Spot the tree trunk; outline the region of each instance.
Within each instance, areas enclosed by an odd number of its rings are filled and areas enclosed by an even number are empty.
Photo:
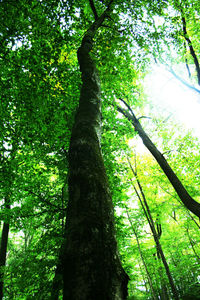
[[[189,241],[189,242],[191,246],[195,256],[199,265],[200,262],[200,258],[197,252],[196,251],[194,246],[195,244],[191,237],[189,233],[189,229],[186,229],[187,234]]]
[[[185,63],[188,74],[188,76],[191,80],[191,73],[188,61],[187,57],[185,57]],[[187,53],[187,51],[186,42],[184,42],[185,56]]]
[[[194,49],[191,41],[188,35],[186,23],[186,20],[184,16],[183,15],[183,11],[182,14],[182,22],[184,37],[189,47],[191,56],[193,57],[194,62],[197,74],[198,83],[200,86],[200,67],[198,59],[196,53]]]
[[[161,283],[161,287],[160,296],[161,300],[169,300],[168,292],[167,289],[166,285],[162,282]]]
[[[101,105],[99,77],[94,63],[89,54],[93,44],[93,38],[97,30],[105,19],[110,7],[92,24],[82,40],[81,46],[78,50],[78,59],[82,76],[82,86],[79,105],[75,119],[70,143],[69,154],[69,177],[68,181],[69,191],[69,200],[67,209],[66,226],[66,239],[63,256],[63,300],[117,300],[126,299],[128,278],[121,265],[117,250],[117,245],[115,236],[113,207],[100,147]]]
[[[7,247],[8,243],[9,227],[9,221],[4,221],[3,226],[1,239],[0,250],[0,300],[3,299],[3,295],[4,277],[4,271],[6,263]],[[6,209],[10,209],[9,199],[7,198],[5,198],[5,205]]]
[[[174,283],[170,270],[160,243],[158,234],[156,230],[154,222],[151,214],[150,209],[147,202],[144,192],[137,175],[132,166],[129,160],[128,160],[130,168],[134,175],[136,179],[140,192],[142,196],[142,200],[141,198],[135,186],[134,185],[134,189],[141,204],[145,215],[149,224],[151,230],[153,235],[154,240],[156,245],[158,256],[162,260],[169,282],[174,298],[174,299],[178,300],[179,299],[178,292]]]
[[[123,102],[128,108],[130,112],[130,113],[124,109],[118,106],[117,107],[118,111],[122,113],[129,121],[131,121],[135,129],[138,133],[142,140],[144,144],[151,153],[156,160],[174,188],[183,204],[192,212],[199,218],[200,218],[200,204],[191,197],[179,179],[170,166],[167,161],[157,148],[150,139],[142,127],[132,110],[129,106],[124,100]]]
[[[153,285],[151,278],[151,276],[148,270],[147,265],[144,258],[140,244],[140,243],[136,229],[134,227],[131,219],[128,212],[128,210],[126,207],[127,215],[128,219],[132,229],[135,236],[139,252],[140,256],[146,272],[147,277],[151,292],[152,292],[152,299],[156,300],[158,299],[154,290]]]

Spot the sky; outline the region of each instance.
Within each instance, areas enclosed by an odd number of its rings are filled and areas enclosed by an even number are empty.
[[[185,125],[189,129],[193,129],[196,136],[200,139],[200,94],[199,94],[185,86],[170,73],[163,68],[165,67],[154,66],[151,73],[146,77],[145,84],[145,88],[146,92],[154,105],[159,107],[172,113],[176,121],[179,121]],[[185,74],[179,74],[179,76],[185,77]]]

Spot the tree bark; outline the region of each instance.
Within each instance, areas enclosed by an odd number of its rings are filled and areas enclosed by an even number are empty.
[[[134,189],[139,200],[142,206],[143,210],[148,222],[153,235],[153,236],[156,246],[158,257],[159,258],[162,260],[169,282],[174,298],[174,299],[178,300],[179,298],[178,292],[175,285],[166,259],[161,245],[159,240],[159,236],[156,230],[154,222],[151,214],[150,209],[148,204],[142,187],[137,175],[132,166],[129,160],[128,160],[131,170],[136,179],[139,190],[142,196],[142,198],[141,199],[140,195],[135,187],[134,188]]]
[[[4,271],[6,263],[7,247],[8,243],[9,229],[9,221],[4,221],[3,226],[1,238],[0,251],[0,299],[3,299],[3,293],[4,279],[4,275],[5,271]],[[5,205],[6,209],[10,209],[9,199],[7,198],[5,198]]]
[[[191,56],[193,57],[194,62],[197,74],[198,83],[200,86],[200,67],[198,59],[196,53],[194,49],[191,41],[188,35],[186,23],[186,20],[182,12],[182,21],[183,31],[184,37],[189,47]]]
[[[153,143],[143,129],[140,123],[129,106],[125,101],[123,101],[124,103],[128,108],[131,113],[124,109],[119,106],[117,106],[118,111],[124,115],[131,122],[141,138],[144,144],[151,153],[156,160],[174,188],[183,204],[192,212],[199,218],[200,218],[200,204],[191,197],[182,183],[172,169],[165,158]]]
[[[110,8],[110,4],[107,9],[91,26],[83,38],[82,43],[78,51],[78,59],[82,76],[82,85],[79,106],[76,115],[71,137],[69,152],[69,177],[68,181],[69,191],[69,200],[67,209],[66,226],[66,238],[63,255],[63,299],[72,300],[117,300],[126,299],[127,295],[127,289],[128,277],[123,269],[118,255],[115,234],[113,207],[104,165],[100,148],[101,106],[99,77],[94,63],[89,54],[93,44],[93,38],[97,29],[101,26]]]
[[[156,300],[159,298],[156,295],[151,278],[151,276],[148,270],[147,265],[144,258],[140,244],[140,243],[136,229],[134,227],[131,219],[128,212],[128,210],[126,207],[127,216],[132,229],[135,236],[139,252],[140,256],[146,272],[147,277],[151,292],[152,292],[152,299]]]
[[[200,258],[195,249],[194,244],[195,246],[194,242],[191,237],[189,233],[189,229],[186,229],[187,234],[189,241],[189,242],[191,246],[195,256],[198,262],[199,265],[200,262]]]
[[[185,58],[185,63],[188,74],[188,76],[191,80],[191,73],[187,58],[186,56]],[[185,56],[187,52],[186,42],[184,42]]]

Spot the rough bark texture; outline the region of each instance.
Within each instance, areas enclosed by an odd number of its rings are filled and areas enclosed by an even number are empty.
[[[121,112],[127,119],[131,121],[135,129],[138,133],[142,140],[144,144],[151,153],[156,160],[174,188],[183,204],[192,212],[198,217],[200,218],[200,204],[191,197],[179,179],[170,166],[167,161],[157,148],[150,139],[135,116],[133,112],[129,106],[129,110],[131,111],[131,114],[127,111],[118,106],[117,108],[119,112]],[[124,103],[127,105],[125,102]]]
[[[104,20],[107,11],[99,17],[88,30],[83,39],[81,46],[78,51],[78,58],[82,75],[82,86],[79,107],[76,116],[71,138],[69,153],[69,201],[67,209],[66,232],[66,242],[63,254],[63,299],[74,300],[117,300],[126,299],[128,278],[121,265],[117,251],[117,246],[115,238],[113,207],[100,147],[100,137],[101,115],[100,108],[101,104],[100,95],[100,86],[98,74],[95,66],[89,54],[92,47],[93,39],[95,32]]]
[[[4,222],[2,232],[1,238],[0,251],[0,299],[3,299],[3,295],[4,277],[4,269],[6,264],[7,246],[8,242],[9,228],[9,222]],[[5,202],[5,207],[8,209],[10,209],[10,207],[8,199],[6,197]]]

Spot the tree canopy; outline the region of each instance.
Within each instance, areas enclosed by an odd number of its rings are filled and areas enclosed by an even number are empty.
[[[103,281],[109,275],[101,273],[101,261],[97,259],[108,252],[118,253],[115,243],[115,234],[119,251],[119,258],[113,259],[115,253],[105,259],[113,270],[113,287],[121,280],[123,289],[129,278],[127,299],[199,299],[200,289],[200,252],[199,245],[200,191],[199,187],[200,167],[200,143],[198,137],[165,111],[155,106],[145,89],[145,79],[155,65],[162,66],[175,77],[189,90],[200,97],[199,41],[200,37],[200,3],[196,0],[138,0],[112,0],[51,0],[13,1],[1,0],[0,5],[1,22],[0,27],[0,171],[1,209],[0,214],[1,228],[0,263],[0,299],[69,299],[65,286],[65,279],[70,280],[69,262],[66,258],[77,235],[80,240],[86,235],[85,227],[97,226],[91,240],[101,232],[101,244],[96,237],[96,265],[91,264]],[[82,193],[88,183],[90,190],[91,202],[83,201],[90,196]],[[139,146],[139,138],[149,150],[143,151]],[[126,295],[120,292],[121,298],[109,297],[104,299],[125,299]],[[97,225],[102,213],[105,224]],[[94,214],[94,221],[92,218],[88,206]],[[81,270],[74,262],[72,267]],[[114,208],[114,220],[112,216],[112,204]],[[86,238],[90,244],[89,233]],[[115,292],[109,287],[109,293]]]

